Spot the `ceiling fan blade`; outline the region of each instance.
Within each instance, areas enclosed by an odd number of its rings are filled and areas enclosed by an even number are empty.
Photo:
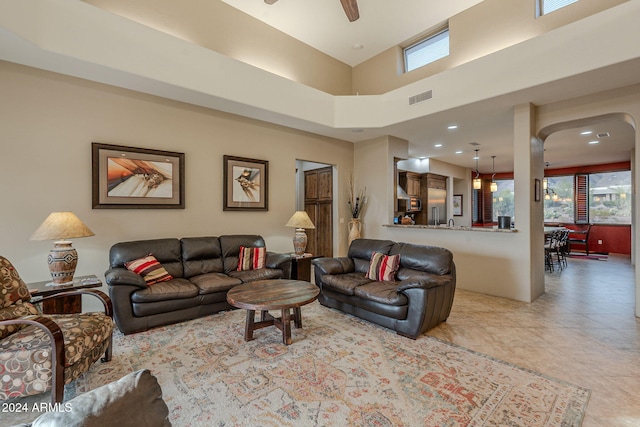
[[[357,2],[357,0],[340,0],[343,8],[347,17],[350,22],[353,22],[359,19],[359,12]]]
[[[264,0],[265,3],[270,5],[275,3],[278,0]]]

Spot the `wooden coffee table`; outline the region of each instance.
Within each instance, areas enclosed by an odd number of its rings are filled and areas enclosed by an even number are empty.
[[[270,326],[275,326],[282,331],[284,345],[291,345],[291,328],[290,323],[292,319],[290,309],[293,309],[293,318],[296,328],[302,328],[301,311],[300,307],[316,300],[319,293],[319,288],[308,282],[296,280],[278,279],[274,280],[264,280],[246,283],[232,288],[227,294],[227,301],[235,307],[247,309],[244,337],[245,342],[253,339],[253,331]],[[281,317],[277,318],[268,313],[268,310],[281,310]],[[255,322],[255,311],[261,311],[261,321]]]

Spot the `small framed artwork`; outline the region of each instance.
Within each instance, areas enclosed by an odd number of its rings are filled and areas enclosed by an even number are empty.
[[[268,161],[224,155],[223,162],[223,211],[268,211]]]
[[[94,142],[92,146],[92,204],[94,209],[144,209],[165,208],[184,209],[185,205],[184,183],[185,169],[185,157],[184,153],[173,152],[98,143]]]
[[[535,202],[539,202],[541,199],[541,183],[540,179],[535,178],[534,191],[534,200]]]
[[[453,195],[453,216],[462,216],[463,214],[463,195],[459,194],[457,195]]]

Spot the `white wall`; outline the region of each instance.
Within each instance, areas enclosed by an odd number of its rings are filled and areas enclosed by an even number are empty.
[[[49,276],[46,260],[52,241],[29,241],[30,236],[50,212],[68,210],[75,212],[94,232],[96,236],[73,241],[79,253],[78,274],[103,274],[108,266],[108,249],[115,242],[150,238],[252,233],[264,235],[269,250],[288,252],[292,251],[291,229],[284,226],[296,207],[296,158],[336,165],[340,170],[339,181],[352,174],[353,144],[204,108],[0,61],[0,144],[1,150],[0,187],[3,203],[0,225],[0,254],[11,260],[25,281],[47,280]],[[91,209],[91,142],[98,142],[171,151],[184,152],[186,159],[186,209]],[[269,212],[222,212],[223,158],[224,154],[269,160]],[[345,249],[347,235],[346,231],[338,234],[338,248]],[[338,199],[345,200],[346,185],[338,185]],[[341,216],[347,215],[347,203],[336,206]]]

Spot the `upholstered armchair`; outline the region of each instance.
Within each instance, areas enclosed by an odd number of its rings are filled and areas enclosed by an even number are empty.
[[[76,379],[104,354],[103,361],[111,361],[113,327],[111,301],[107,295],[99,291],[86,289],[60,293],[43,299],[57,298],[66,295],[88,294],[99,298],[104,307],[104,313],[87,313],[42,315],[30,301],[31,295],[26,285],[10,262],[0,255],[0,400],[43,393],[51,389],[51,403],[62,402],[64,395],[64,385]]]

